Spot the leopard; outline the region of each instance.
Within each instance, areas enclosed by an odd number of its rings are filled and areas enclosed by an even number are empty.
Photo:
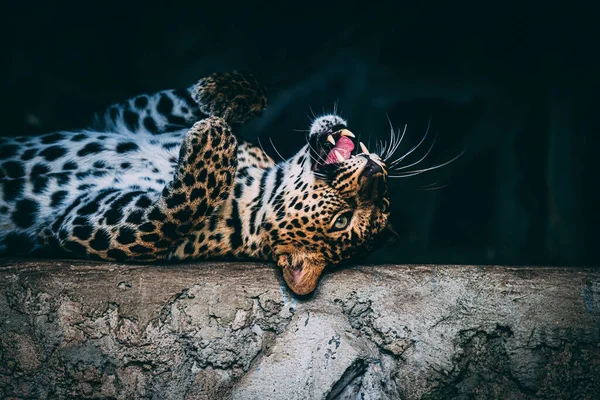
[[[390,203],[387,186],[387,165],[378,154],[369,151],[349,128],[346,120],[336,113],[322,115],[311,121],[305,145],[291,157],[277,162],[259,145],[243,138],[237,133],[241,124],[263,113],[267,105],[267,90],[252,74],[234,71],[213,73],[184,89],[172,89],[137,96],[110,106],[96,114],[86,129],[53,132],[41,135],[0,138],[0,256],[66,257],[107,261],[142,263],[221,259],[269,261],[280,268],[287,286],[298,295],[312,294],[325,268],[346,263],[373,250],[388,225]]]

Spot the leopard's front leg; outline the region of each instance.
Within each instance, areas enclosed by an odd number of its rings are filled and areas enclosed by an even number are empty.
[[[81,196],[52,227],[52,234],[58,241],[61,247],[80,256],[90,256],[107,260],[152,260],[164,258],[168,251],[199,225],[229,196],[235,175],[237,143],[229,125],[220,117],[210,117],[196,123],[186,134],[181,149],[177,168],[171,181],[167,183],[158,197],[143,191],[120,191],[109,189]]]

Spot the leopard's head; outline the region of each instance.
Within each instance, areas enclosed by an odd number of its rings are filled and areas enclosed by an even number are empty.
[[[348,128],[346,121],[335,115],[328,115],[315,120],[312,124],[306,145],[294,157],[279,165],[282,169],[282,181],[273,201],[273,207],[266,220],[269,234],[269,243],[274,260],[283,270],[283,275],[289,287],[297,294],[306,294],[313,291],[324,269],[328,266],[342,263],[371,250],[387,227],[390,203],[387,192],[387,166],[377,154],[370,153]]]

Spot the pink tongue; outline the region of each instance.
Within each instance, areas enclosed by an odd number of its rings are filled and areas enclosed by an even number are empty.
[[[339,163],[337,156],[336,158],[335,152],[338,152],[345,160],[350,159],[351,153],[354,149],[354,144],[351,139],[345,136],[341,136],[338,140],[333,148],[328,154],[325,164]]]

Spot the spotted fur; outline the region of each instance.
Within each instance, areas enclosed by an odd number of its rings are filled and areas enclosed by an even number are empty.
[[[266,91],[252,76],[236,73],[212,74],[186,90],[170,90],[151,95],[142,95],[110,107],[96,117],[90,128],[81,131],[53,133],[36,137],[0,138],[0,254],[36,254],[124,261],[138,261],[232,258],[272,260],[283,269],[284,278],[294,292],[304,294],[313,291],[325,266],[340,263],[370,249],[387,224],[389,202],[386,187],[386,165],[374,154],[355,154],[343,162],[326,164],[322,162],[330,149],[326,138],[337,135],[348,124],[337,115],[327,115],[313,121],[307,144],[293,158],[277,164],[259,148],[247,142],[239,142],[232,133],[231,124],[241,123],[262,112],[266,105]],[[338,230],[340,219],[348,224]]]

